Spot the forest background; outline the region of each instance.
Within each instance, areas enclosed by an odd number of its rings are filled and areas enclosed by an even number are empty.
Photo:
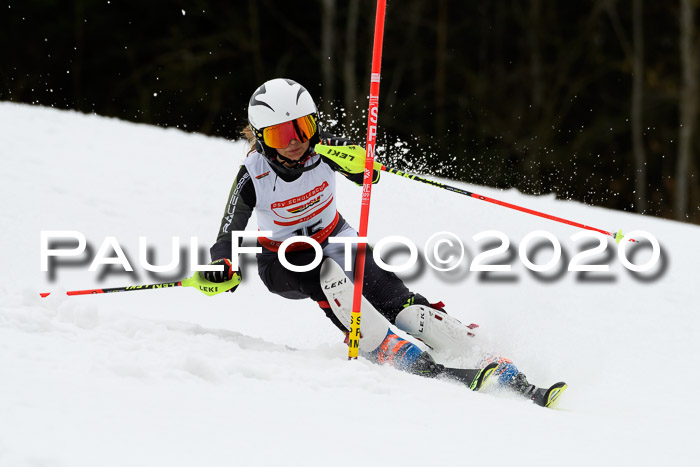
[[[378,143],[386,148],[377,157],[389,165],[483,185],[515,189],[532,194],[554,193],[559,198],[700,224],[700,140],[698,132],[700,37],[698,30],[700,0],[657,2],[637,0],[592,0],[577,2],[546,0],[388,0],[384,45]],[[219,1],[211,0],[5,0],[0,6],[0,100],[51,106],[236,139],[245,123],[249,95],[265,80],[283,76],[300,82],[314,95],[331,130],[364,142],[376,0]]]

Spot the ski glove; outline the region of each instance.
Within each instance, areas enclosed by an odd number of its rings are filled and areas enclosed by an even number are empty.
[[[234,274],[238,274],[240,276],[240,271],[233,271],[230,259],[222,258],[213,261],[208,265],[217,266],[223,266],[223,271],[202,271],[201,274],[205,279],[211,282],[218,283],[225,282],[233,278]],[[238,286],[237,285],[227,291],[229,292],[234,292]]]
[[[332,146],[317,144],[314,149],[319,154],[324,157],[329,165],[352,181],[359,185],[362,185],[364,175],[366,152],[364,148],[358,145],[338,146]],[[383,165],[375,160],[372,183],[378,183]]]

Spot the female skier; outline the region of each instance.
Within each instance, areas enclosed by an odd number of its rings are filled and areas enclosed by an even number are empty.
[[[336,209],[335,172],[360,185],[363,179],[364,159],[349,157],[344,147],[351,142],[321,132],[316,105],[307,90],[297,82],[287,79],[274,79],[264,83],[252,94],[248,109],[248,126],[244,132],[252,146],[234,181],[215,244],[210,249],[212,264],[220,270],[203,272],[205,279],[222,283],[241,273],[231,268],[232,232],[244,231],[254,208],[257,214],[258,228],[266,234],[257,238],[262,252],[257,254],[258,272],[263,282],[271,292],[290,299],[313,299],[335,325],[347,335],[350,325],[354,252],[349,265],[345,264],[345,243],[358,235]],[[387,363],[405,371],[429,377],[447,377],[459,380],[477,391],[495,369],[500,384],[509,387],[540,405],[548,406],[565,386],[540,389],[529,383],[509,360],[485,361],[478,370],[452,369],[436,363],[429,353],[392,332],[388,324],[392,324],[436,350],[458,351],[468,347],[474,325],[468,327],[445,313],[442,302],[432,304],[422,295],[411,292],[395,274],[384,270],[375,263],[370,250],[365,259],[360,350],[364,356],[380,363]],[[277,253],[285,239],[295,236],[309,237],[321,245],[324,260],[308,272],[295,272],[284,266]],[[296,266],[312,264],[317,252],[306,242],[296,242],[287,247],[285,255],[288,262]],[[380,171],[375,169],[373,183],[378,182]]]

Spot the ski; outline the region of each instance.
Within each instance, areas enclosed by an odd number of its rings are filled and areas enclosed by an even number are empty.
[[[542,407],[554,408],[560,395],[566,390],[567,384],[563,382],[559,382],[546,389],[544,388],[537,388],[532,397],[532,401],[536,404]]]
[[[492,363],[480,369],[470,369],[444,368],[441,375],[451,379],[457,380],[467,385],[473,391],[479,391],[491,376],[498,366],[498,363]]]

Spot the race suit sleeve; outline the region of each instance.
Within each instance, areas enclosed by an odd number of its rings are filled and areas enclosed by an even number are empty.
[[[363,184],[364,174],[360,173],[352,174],[344,171],[334,162],[322,156],[322,161],[331,167],[331,169],[341,174],[351,181],[360,186]],[[352,141],[346,138],[335,136],[329,133],[321,133],[320,136],[322,144],[333,146],[346,146],[355,144]],[[380,171],[374,169],[373,174],[373,184],[378,183],[380,176]]]
[[[232,244],[231,231],[244,231],[256,204],[256,196],[254,187],[249,173],[246,167],[242,165],[232,186],[219,230],[216,243],[210,249],[210,253],[212,260],[222,259],[223,258],[231,260],[231,248]],[[239,237],[239,247],[242,241]]]

